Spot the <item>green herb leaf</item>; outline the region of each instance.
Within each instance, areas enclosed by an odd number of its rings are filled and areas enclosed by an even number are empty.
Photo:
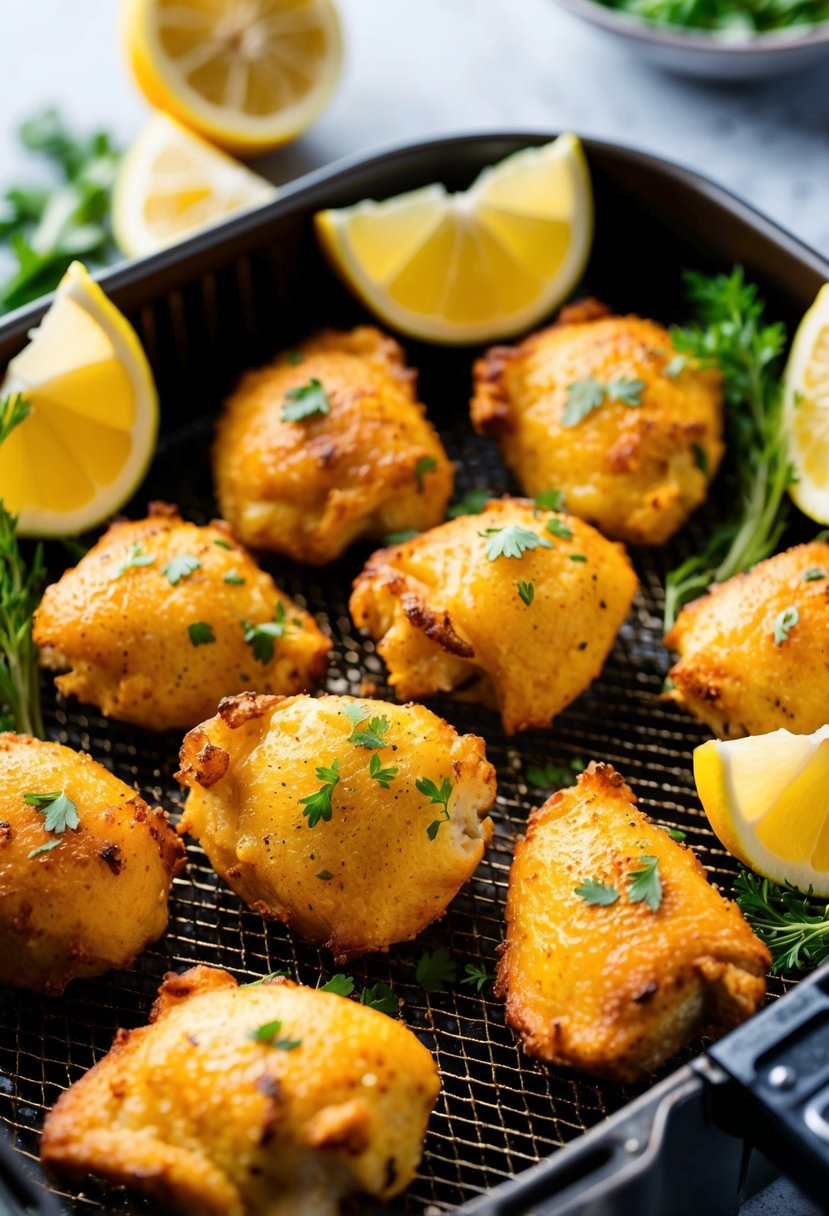
[[[270,980],[280,977],[290,978],[290,972],[286,969],[279,969],[257,979],[241,985],[243,988],[259,986]]]
[[[332,880],[334,876],[329,870],[325,869],[315,874],[315,877],[320,880],[327,882]]]
[[[486,505],[490,501],[491,495],[487,489],[474,488],[467,491],[457,502],[450,505],[447,511],[447,518],[452,519],[467,515],[473,515],[482,513]]]
[[[112,576],[113,579],[123,576],[129,569],[149,566],[156,561],[156,556],[144,553],[142,546],[139,542],[133,542],[129,547],[125,556],[115,569]]]
[[[568,788],[576,783],[578,774],[584,771],[585,765],[584,761],[578,757],[563,764],[548,762],[542,766],[528,765],[525,771],[526,781],[531,785],[541,789]]]
[[[416,537],[422,534],[416,529],[405,529],[399,531],[387,533],[384,537],[384,544],[389,546],[403,543]]]
[[[315,415],[328,415],[330,411],[330,402],[326,392],[319,380],[315,378],[309,381],[306,385],[289,390],[285,395],[281,416],[283,421],[288,422],[301,421]]]
[[[170,584],[174,586],[178,584],[181,579],[190,576],[193,572],[201,567],[200,559],[192,555],[185,554],[175,556],[162,567],[162,572],[167,578]]]
[[[246,579],[238,574],[237,570],[234,567],[223,576],[223,582],[230,585],[245,585]]]
[[[302,1040],[297,1038],[293,1040],[279,1035],[283,1025],[279,1019],[263,1024],[248,1033],[248,1038],[286,1052],[292,1051],[301,1046]]]
[[[310,795],[299,800],[299,804],[305,808],[302,813],[308,820],[308,828],[314,828],[321,820],[330,821],[332,817],[332,804],[331,799],[333,791],[340,780],[339,761],[335,758],[328,767],[324,766],[315,768],[317,779],[323,782],[321,788]]]
[[[261,665],[266,666],[271,663],[274,657],[276,640],[283,638],[287,633],[289,625],[286,619],[286,610],[283,602],[279,601],[276,606],[273,621],[256,624],[243,620],[242,624],[244,640],[250,647],[255,658]]]
[[[540,548],[552,548],[552,542],[531,530],[518,525],[510,525],[499,528],[489,528],[479,535],[487,537],[486,556],[492,562],[501,557],[519,559],[525,552]]]
[[[378,983],[370,987],[363,987],[360,997],[360,1004],[383,1013],[389,1016],[397,1016],[399,1012],[399,1002],[392,989],[386,983]]]
[[[533,602],[535,591],[534,582],[518,581],[517,586],[519,596],[525,605],[530,606]]]
[[[686,833],[683,831],[678,829],[665,827],[664,829],[669,837],[673,840],[681,843],[686,840]]]
[[[341,973],[337,973],[321,987],[320,991],[332,992],[339,996],[346,997],[350,996],[354,991],[355,985],[353,978]]]
[[[216,640],[214,632],[210,624],[203,621],[198,621],[187,626],[190,643],[195,647],[206,644],[214,643]]]
[[[417,963],[416,970],[416,979],[427,992],[444,992],[444,984],[456,982],[457,974],[457,962],[451,958],[449,951],[444,947],[439,947],[432,952],[424,951]]]
[[[435,839],[443,822],[451,821],[451,815],[448,808],[448,804],[452,794],[453,787],[448,777],[443,777],[439,788],[429,778],[421,777],[416,780],[416,788],[423,796],[429,799],[430,804],[438,805],[441,809],[441,818],[434,821],[426,828],[430,841]]]
[[[370,719],[366,728],[362,730],[354,729],[347,742],[369,749],[379,749],[389,746],[385,737],[389,729],[390,724],[388,718],[384,716],[375,716]]]
[[[573,531],[568,526],[558,519],[554,517],[549,520],[546,525],[546,530],[552,535],[560,539],[567,540],[572,539],[573,535]]]
[[[62,837],[58,836],[29,851],[27,855],[27,859],[33,859],[39,855],[50,851],[58,846],[62,843]]]
[[[807,971],[829,959],[829,904],[814,899],[811,890],[804,892],[789,884],[778,885],[741,868],[734,882],[735,900],[752,929],[769,948],[772,955],[772,972],[791,971]]]
[[[438,467],[438,462],[435,456],[427,455],[418,459],[414,468],[414,472],[418,494],[422,493],[424,488],[424,478],[427,473],[435,471]]]
[[[574,889],[574,893],[590,905],[609,906],[615,903],[619,898],[619,892],[613,884],[606,884],[597,879],[586,879]]]
[[[686,367],[688,360],[685,355],[675,355],[662,367],[662,374],[671,379],[676,379]]]
[[[826,570],[821,567],[811,567],[804,571],[802,577],[804,581],[819,581],[824,579],[827,577]]]
[[[566,402],[562,422],[565,427],[571,427],[575,426],[601,405],[604,401],[606,396],[606,388],[592,377],[574,382],[568,386]]]
[[[463,985],[475,987],[476,991],[480,993],[485,985],[493,980],[494,976],[488,972],[486,968],[470,963],[466,963],[464,969],[465,973],[464,978],[459,982]]]
[[[609,400],[615,400],[629,407],[636,408],[642,406],[642,395],[646,386],[645,381],[637,378],[619,378],[610,382],[607,387],[607,396]]]
[[[399,767],[383,767],[378,755],[374,752],[370,757],[369,770],[370,778],[377,781],[380,786],[385,789],[389,789],[391,783],[399,771]]]
[[[788,639],[791,631],[799,622],[799,614],[798,609],[794,606],[789,606],[778,614],[774,623],[773,637],[775,645],[779,646]]]
[[[535,504],[539,509],[559,512],[565,509],[565,496],[562,490],[549,490],[537,495],[534,500]]]
[[[659,909],[662,898],[662,886],[658,871],[659,862],[658,857],[651,855],[641,855],[638,860],[641,868],[633,870],[628,873],[628,895],[631,903],[644,902],[651,911],[655,912]]]
[[[588,559],[586,555],[581,553],[572,553],[568,555],[571,562],[586,563]]]
[[[223,539],[215,539],[212,543],[216,546],[229,551],[233,551],[234,547],[231,543]]]
[[[709,460],[707,450],[701,445],[695,442],[692,447],[695,465],[703,474],[707,476],[709,472]]]
[[[28,792],[23,795],[23,801],[45,816],[43,827],[46,831],[54,834],[58,838],[30,851],[28,855],[29,859],[55,848],[60,842],[62,835],[67,829],[77,831],[81,823],[75,803],[62,791],[43,793]]]

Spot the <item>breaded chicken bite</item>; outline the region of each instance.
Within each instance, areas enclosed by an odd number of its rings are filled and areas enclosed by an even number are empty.
[[[643,546],[664,543],[704,499],[723,454],[721,373],[684,364],[672,347],[670,334],[655,322],[632,316],[609,316],[603,307],[591,301],[565,309],[558,323],[511,347],[495,347],[476,363],[472,418],[477,431],[495,436],[524,493],[533,496],[554,489],[564,492],[567,509],[612,538]]]
[[[752,570],[710,588],[708,593],[683,608],[664,642],[681,656],[668,674],[674,688],[666,696],[684,706],[722,739],[768,733],[783,727],[796,734],[809,734],[829,722],[829,542],[815,542],[794,547],[757,564]]]
[[[460,736],[447,723],[420,705],[403,706],[339,696],[282,698],[242,696],[224,701],[217,716],[189,733],[182,746],[179,781],[189,790],[181,827],[199,840],[215,869],[254,911],[282,921],[308,941],[324,944],[340,961],[411,939],[446,910],[448,903],[474,872],[491,837],[494,825],[487,815],[495,796],[495,771],[485,758],[483,740],[473,735]]]
[[[115,522],[96,545],[56,583],[47,588],[34,619],[34,636],[44,667],[68,672],[55,680],[61,693],[98,706],[105,715],[153,730],[190,727],[213,712],[222,696],[252,688],[267,693],[289,694],[312,687],[326,670],[330,645],[311,616],[277,588],[269,574],[260,569],[223,522],[202,527],[183,521],[174,509],[155,503],[147,520]]]
[[[637,808],[635,796],[612,766],[591,764],[573,787],[557,793],[531,814],[526,837],[517,844],[509,878],[506,941],[498,966],[496,989],[506,1000],[506,1021],[519,1035],[527,1053],[545,1061],[621,1081],[638,1081],[663,1063],[699,1031],[718,1036],[751,1016],[763,1003],[770,953],[745,922],[736,904],[725,899],[707,882],[704,870],[691,849],[676,843]]]
[[[372,327],[361,327],[349,332],[325,331],[261,369],[247,373],[227,402],[217,430],[214,452],[215,482],[222,514],[231,521],[244,543],[282,553],[299,561],[320,565],[335,561],[358,537],[379,538],[391,531],[429,528],[443,519],[453,486],[453,469],[415,391],[416,373],[406,367],[401,346]]]
[[[338,1216],[341,1198],[362,1192],[384,1200],[399,1194],[415,1175],[427,1122],[441,1086],[430,1052],[399,1021],[341,996],[278,979],[240,987],[227,972],[198,965],[181,975],[167,975],[146,1027],[120,1032],[108,1054],[64,1093],[46,1119],[41,1145],[41,1161],[51,1174],[81,1183],[88,1173],[141,1191],[168,1209],[195,1216]]]
[[[637,588],[637,579],[624,549],[575,517],[536,509],[526,500],[504,499],[490,503],[482,514],[457,518],[416,538],[374,554],[355,583],[349,607],[356,625],[368,630],[389,669],[389,681],[400,699],[421,699],[439,692],[450,692],[459,700],[479,702],[499,711],[506,734],[546,725],[598,677]]]
[[[150,807],[137,793],[87,755],[58,744],[11,732],[0,734],[0,983],[53,995],[60,994],[71,979],[98,975],[112,968],[126,968],[146,945],[160,937],[166,928],[168,899],[173,877],[184,864],[184,850],[161,809]]]

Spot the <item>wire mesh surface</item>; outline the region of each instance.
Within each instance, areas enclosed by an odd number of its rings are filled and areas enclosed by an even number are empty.
[[[532,808],[547,796],[526,783],[527,765],[594,759],[611,762],[634,787],[646,812],[661,824],[682,829],[713,880],[728,889],[735,864],[714,839],[695,796],[690,753],[708,732],[660,695],[671,657],[660,644],[663,573],[701,542],[717,512],[715,501],[667,550],[633,553],[642,588],[599,680],[547,730],[505,740],[493,713],[438,697],[431,705],[457,728],[482,735],[498,774],[494,840],[477,872],[440,920],[414,942],[356,961],[348,969],[358,984],[386,981],[403,1000],[402,1018],[435,1055],[444,1085],[431,1121],[419,1175],[394,1210],[407,1213],[444,1212],[515,1175],[614,1112],[638,1091],[543,1066],[523,1055],[488,984],[481,993],[455,982],[443,993],[428,993],[415,980],[415,962],[423,950],[446,945],[462,971],[469,962],[493,971],[502,928],[511,852]],[[73,983],[59,1000],[5,991],[0,1008],[0,1107],[22,1152],[36,1157],[43,1116],[61,1093],[107,1051],[118,1028],[144,1024],[161,976],[201,962],[225,967],[243,982],[284,967],[299,981],[316,986],[336,971],[327,955],[250,911],[213,872],[199,846],[188,841],[188,866],[174,882],[167,935],[145,951],[131,970]],[[187,516],[202,522],[214,514],[209,463],[211,417],[238,372],[320,323],[350,323],[359,316],[326,279],[325,310],[301,297],[290,324],[278,325],[284,263],[270,251],[261,262],[236,264],[223,279],[211,275],[194,288],[194,298],[177,292],[135,318],[161,383],[167,425],[150,476],[127,514],[139,516],[151,497],[176,502]],[[177,819],[181,797],[173,780],[180,734],[154,735],[105,720],[86,707],[66,704],[46,693],[48,735],[88,752]],[[317,571],[262,559],[283,587],[312,613],[334,644],[325,691],[358,694],[366,678],[385,696],[384,669],[371,644],[354,629],[346,607],[351,583],[369,550],[360,548],[336,566]],[[422,368],[421,393],[458,468],[458,491],[477,485],[499,492],[513,488],[492,442],[472,436],[467,419],[470,354],[412,349],[412,363]],[[151,1206],[127,1192],[90,1186],[66,1202],[68,1211],[148,1212]],[[53,575],[68,562],[54,553]],[[771,994],[783,992],[784,981],[771,980]],[[219,365],[210,356],[219,347],[225,352]]]

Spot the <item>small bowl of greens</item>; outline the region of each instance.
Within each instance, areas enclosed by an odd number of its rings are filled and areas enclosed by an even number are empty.
[[[717,79],[760,78],[808,68],[820,62],[829,62],[829,0],[556,0],[567,11],[626,41],[632,49],[658,66],[683,73]]]

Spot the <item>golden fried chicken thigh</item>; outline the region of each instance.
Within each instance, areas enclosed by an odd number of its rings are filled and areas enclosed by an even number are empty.
[[[527,500],[504,499],[489,503],[482,514],[460,517],[413,539],[374,554],[355,583],[350,605],[355,624],[368,630],[389,669],[389,681],[400,699],[418,699],[442,692],[499,709],[506,734],[547,725],[599,675],[636,590],[637,578],[623,548],[573,516],[536,511]]]
[[[497,990],[506,1000],[506,1021],[520,1036],[527,1053],[546,1061],[621,1081],[637,1081],[656,1068],[699,1031],[717,1035],[747,1019],[763,1002],[769,953],[744,920],[736,904],[724,899],[708,881],[692,849],[676,843],[638,809],[633,793],[611,766],[590,764],[575,787],[557,793],[531,814],[526,838],[517,844],[509,879],[506,941],[497,972]],[[630,874],[655,862],[662,899],[632,901]],[[591,882],[614,888],[605,904],[590,902],[575,890]]]
[[[680,703],[723,739],[766,733],[783,727],[796,734],[809,734],[829,722],[829,542],[815,542],[794,547],[757,564],[753,569],[713,588],[683,608],[664,642],[681,656],[668,674],[674,686],[668,697]]]
[[[181,828],[198,838],[215,869],[256,912],[281,920],[307,940],[325,944],[340,961],[412,938],[438,916],[475,871],[494,828],[487,815],[495,796],[495,771],[485,758],[483,740],[471,735],[460,736],[447,723],[420,705],[403,706],[339,696],[279,698],[245,696],[224,700],[217,716],[189,733],[182,746],[180,782],[189,789]]]
[[[337,1216],[342,1197],[366,1192],[383,1200],[395,1196],[412,1180],[419,1161],[427,1122],[439,1090],[437,1070],[429,1051],[398,1021],[346,998],[279,979],[241,988],[226,971],[200,966],[165,979],[147,1026],[119,1033],[109,1053],[63,1095],[45,1121],[41,1150],[43,1165],[53,1174],[81,1182],[88,1173],[138,1189],[172,1210],[196,1216]]]
[[[167,925],[167,903],[173,877],[184,864],[184,850],[161,809],[150,807],[137,793],[87,755],[24,735],[0,733],[0,983],[40,992],[59,995],[70,980],[128,966],[146,945],[162,935]]]
[[[347,332],[325,331],[262,369],[246,373],[227,403],[218,425],[214,451],[215,480],[222,513],[249,545],[278,551],[300,561],[319,565],[334,561],[359,537],[379,538],[389,531],[427,528],[441,521],[453,488],[453,469],[415,391],[415,373],[405,366],[403,351],[395,341],[370,326]],[[317,401],[324,408],[293,420],[290,416]]]
[[[610,316],[602,306],[589,302],[566,309],[559,322],[512,347],[495,347],[476,363],[472,418],[477,431],[495,436],[523,491],[531,497],[552,489],[563,490],[568,510],[598,527],[607,536],[633,544],[660,544],[667,540],[704,499],[723,454],[721,378],[719,372],[678,365],[669,333],[655,322],[632,316]],[[567,405],[580,394],[586,414]]]
[[[147,520],[116,522],[78,564],[47,589],[34,619],[34,635],[45,667],[69,671],[55,680],[61,693],[98,705],[105,715],[151,729],[188,728],[214,711],[222,696],[251,688],[267,693],[293,693],[313,686],[326,669],[330,644],[311,617],[276,587],[270,575],[260,569],[221,521],[204,527],[183,521],[173,509],[155,503]]]

